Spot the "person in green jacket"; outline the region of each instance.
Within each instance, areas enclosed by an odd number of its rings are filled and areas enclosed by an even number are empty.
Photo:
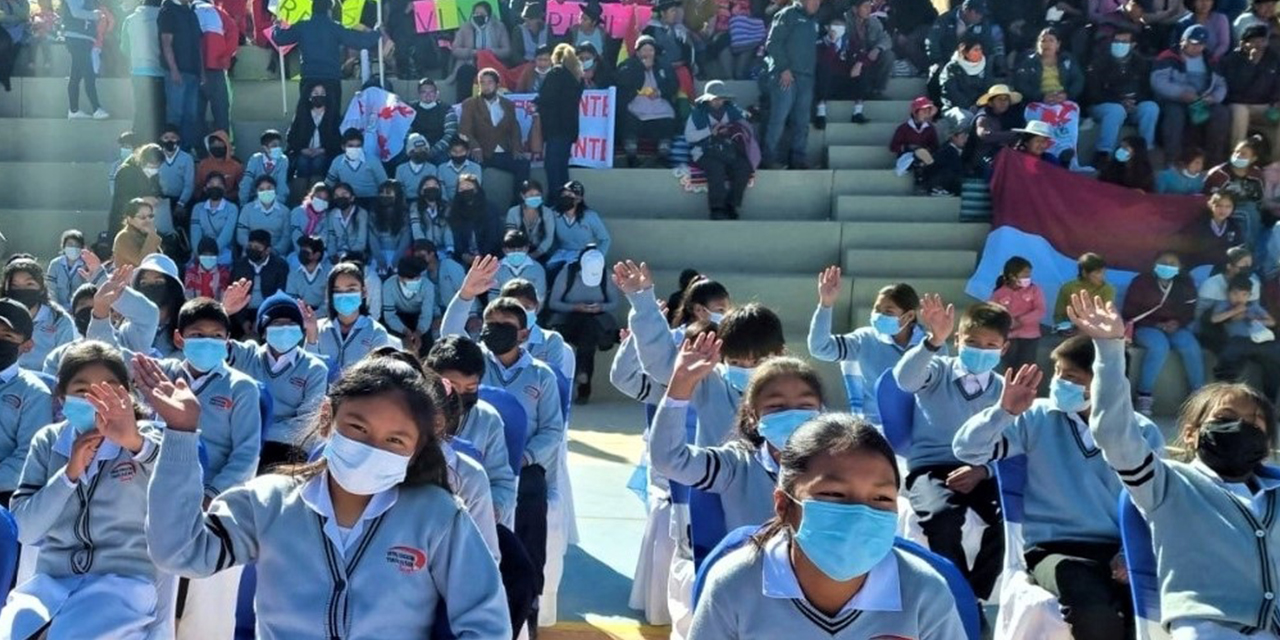
[[[790,124],[790,165],[794,170],[807,168],[805,157],[813,97],[817,52],[816,44],[819,32],[818,23],[814,16],[822,0],[796,0],[793,4],[779,11],[774,19],[765,44],[768,91],[771,109],[765,134],[763,153],[766,168],[780,168],[779,147],[786,124]]]

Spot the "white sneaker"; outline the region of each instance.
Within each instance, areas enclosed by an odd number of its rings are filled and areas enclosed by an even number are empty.
[[[68,120],[86,119],[90,119],[92,116],[88,114],[81,111],[72,111],[68,110]]]
[[[101,108],[97,108],[92,115],[92,119],[97,120],[106,120],[110,118],[110,114]]]

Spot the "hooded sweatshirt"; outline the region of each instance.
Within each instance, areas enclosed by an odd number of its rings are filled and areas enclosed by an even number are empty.
[[[244,169],[242,164],[234,155],[234,148],[226,132],[219,129],[204,138],[204,145],[207,153],[214,139],[220,140],[227,146],[227,152],[225,158],[220,159],[209,155],[198,163],[196,169],[195,185],[196,193],[193,200],[204,199],[203,189],[208,176],[213,173],[221,173],[225,177],[226,193],[227,200],[237,201],[237,188],[240,182]]]

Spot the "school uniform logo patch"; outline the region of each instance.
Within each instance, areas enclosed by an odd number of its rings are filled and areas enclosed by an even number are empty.
[[[46,324],[41,327],[41,332],[48,334],[53,334],[57,332],[57,326],[54,324]]]
[[[372,338],[366,338],[361,340],[361,345],[365,347],[371,347],[373,346],[373,342]]]
[[[20,410],[22,406],[22,400],[21,396],[14,394],[6,394],[0,397],[0,402],[10,407],[15,410]]]
[[[401,573],[410,574],[420,571],[425,567],[427,559],[426,553],[422,550],[404,545],[400,545],[389,548],[386,555],[387,562],[396,567]]]
[[[217,395],[212,397],[209,401],[212,406],[219,409],[230,410],[234,407],[234,402],[232,398],[227,396]]]
[[[529,385],[524,387],[523,391],[526,395],[535,400],[539,399],[541,394],[541,389],[533,385]]]
[[[120,482],[131,482],[137,476],[138,470],[137,465],[132,461],[122,461],[113,467],[111,471],[111,477]]]
[[[307,381],[304,377],[292,377],[288,380],[292,386],[301,389],[305,389]]]

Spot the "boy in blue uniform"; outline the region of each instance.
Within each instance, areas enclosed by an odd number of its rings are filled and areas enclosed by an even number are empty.
[[[18,363],[19,353],[31,350],[33,327],[31,316],[23,304],[7,298],[0,298],[0,503],[7,506],[11,495],[17,487],[31,440],[39,429],[53,421],[51,389],[32,372],[20,369]]]

